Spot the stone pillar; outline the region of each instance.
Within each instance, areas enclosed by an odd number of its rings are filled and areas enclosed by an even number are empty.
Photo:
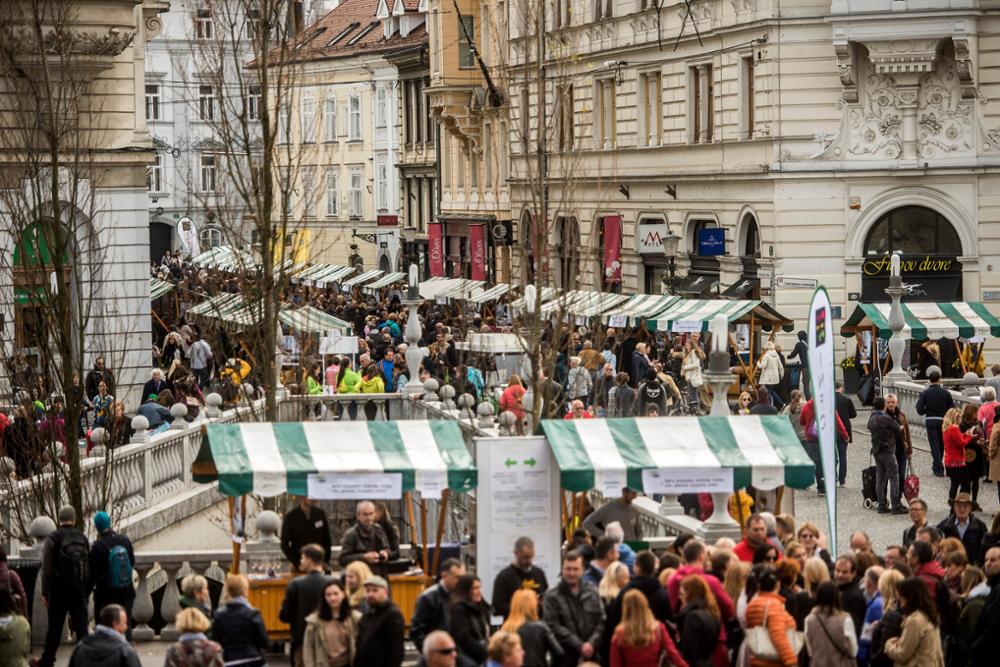
[[[898,107],[903,116],[901,129],[902,149],[901,159],[917,159],[918,153],[917,136],[918,138],[917,113],[919,84],[912,85],[897,85],[897,93]]]
[[[703,524],[698,536],[710,544],[721,537],[727,537],[739,539],[740,533],[739,524],[728,514],[728,503],[730,495],[728,492],[711,493],[714,506],[714,513]]]
[[[890,387],[900,381],[907,381],[911,379],[903,367],[906,344],[906,340],[902,332],[905,322],[901,307],[901,298],[904,293],[901,276],[900,257],[897,253],[891,256],[890,286],[884,290],[891,300],[889,319],[892,335],[889,342],[889,350],[893,364],[893,369],[886,375],[885,384]]]
[[[170,427],[171,430],[183,430],[188,427],[188,423],[186,419],[188,414],[188,408],[186,404],[182,403],[176,403],[170,407],[170,412],[173,418]]]
[[[161,603],[161,616],[168,623],[161,632],[161,641],[176,641],[180,634],[176,628],[174,622],[180,610],[179,597],[177,585],[177,574],[183,564],[182,562],[169,562],[160,564],[166,575],[166,582]]]
[[[137,642],[152,641],[155,637],[155,633],[148,623],[152,618],[154,613],[153,603],[148,584],[148,575],[154,563],[136,561],[134,568],[138,575],[139,581],[136,591],[136,597],[133,607],[133,618],[137,624],[133,631],[133,639]]]
[[[684,514],[684,510],[679,501],[679,494],[663,494],[661,500],[659,511],[661,516],[676,516]]]

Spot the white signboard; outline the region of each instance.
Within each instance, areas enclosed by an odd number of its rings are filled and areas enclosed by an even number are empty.
[[[186,256],[191,257],[197,256],[200,252],[200,247],[198,234],[195,223],[190,217],[183,217],[178,221],[177,230],[180,241]]]
[[[824,287],[818,287],[814,293],[808,313],[808,358],[820,449],[821,464],[826,484],[826,500],[829,525],[829,546],[834,559],[837,555],[836,486],[833,482],[836,470],[836,426],[833,343],[834,337],[831,309],[828,295]]]
[[[625,315],[615,315],[610,317],[608,321],[608,325],[612,327],[623,328],[627,326],[628,322],[628,317]]]
[[[700,321],[674,321],[671,328],[674,333],[701,333],[704,324]]]
[[[512,562],[514,542],[521,537],[530,537],[535,543],[534,566],[543,569],[549,582],[557,581],[560,566],[561,524],[559,472],[545,437],[476,438],[476,454],[479,482],[477,493],[477,508],[479,575],[482,580],[484,600],[492,600],[492,584],[498,573]]]
[[[346,354],[357,354],[358,350],[358,336],[345,336],[339,335],[335,336],[324,337],[320,339],[319,350],[319,355]]]
[[[655,493],[673,494],[707,492],[732,493],[734,481],[732,468],[670,468],[668,469],[646,469],[642,471],[643,489],[646,494]]]
[[[780,276],[775,279],[775,286],[780,288],[791,289],[815,289],[819,283],[816,279],[802,278],[797,278]]]
[[[661,254],[665,251],[661,240],[669,234],[669,226],[665,223],[660,224],[642,224],[637,226],[636,241],[636,249],[639,254]]]
[[[331,500],[352,499],[398,499],[402,497],[402,473],[337,473],[335,474],[311,474],[307,476],[308,493],[310,498]]]

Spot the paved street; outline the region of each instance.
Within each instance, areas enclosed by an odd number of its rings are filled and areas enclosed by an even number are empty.
[[[877,514],[876,510],[865,510],[862,505],[861,478],[862,469],[870,465],[869,454],[870,441],[866,424],[871,409],[859,409],[859,416],[851,423],[855,441],[849,446],[847,487],[837,489],[838,541],[841,553],[847,550],[851,532],[862,529],[868,533],[877,552],[881,553],[886,546],[900,543],[903,531],[910,525],[907,515]],[[914,438],[913,464],[920,479],[920,495],[929,505],[928,520],[935,524],[947,516],[947,501],[949,482],[947,478],[935,478],[931,473],[931,456],[926,440],[922,438]],[[814,486],[811,490],[796,492],[795,506],[797,522],[811,521],[817,524],[825,534],[828,530],[826,515],[826,498],[817,495]],[[979,501],[984,509],[978,516],[989,525],[998,507],[996,485],[986,484],[981,488]]]

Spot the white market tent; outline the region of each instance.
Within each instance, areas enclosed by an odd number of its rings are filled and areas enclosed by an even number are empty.
[[[380,277],[384,272],[378,269],[372,269],[368,271],[341,282],[341,287],[347,289],[356,285],[360,286],[367,282],[374,280]]]
[[[639,321],[650,317],[664,311],[669,307],[679,301],[679,297],[671,295],[656,295],[642,294],[631,297],[628,301],[606,311],[603,315],[603,321],[613,326],[637,326]]]
[[[397,283],[407,280],[407,274],[403,272],[390,272],[373,282],[364,286],[364,289],[371,291],[391,286]]]

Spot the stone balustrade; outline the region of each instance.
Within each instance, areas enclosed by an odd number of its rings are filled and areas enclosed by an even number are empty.
[[[907,418],[912,436],[926,437],[925,417],[917,413],[916,405],[919,395],[927,386],[928,382],[908,381],[899,381],[885,388],[885,393],[893,393],[898,396],[900,408]],[[942,384],[949,390],[956,404],[960,408],[967,404],[980,405],[980,401],[978,389],[982,382],[972,383],[960,380],[943,380]]]

